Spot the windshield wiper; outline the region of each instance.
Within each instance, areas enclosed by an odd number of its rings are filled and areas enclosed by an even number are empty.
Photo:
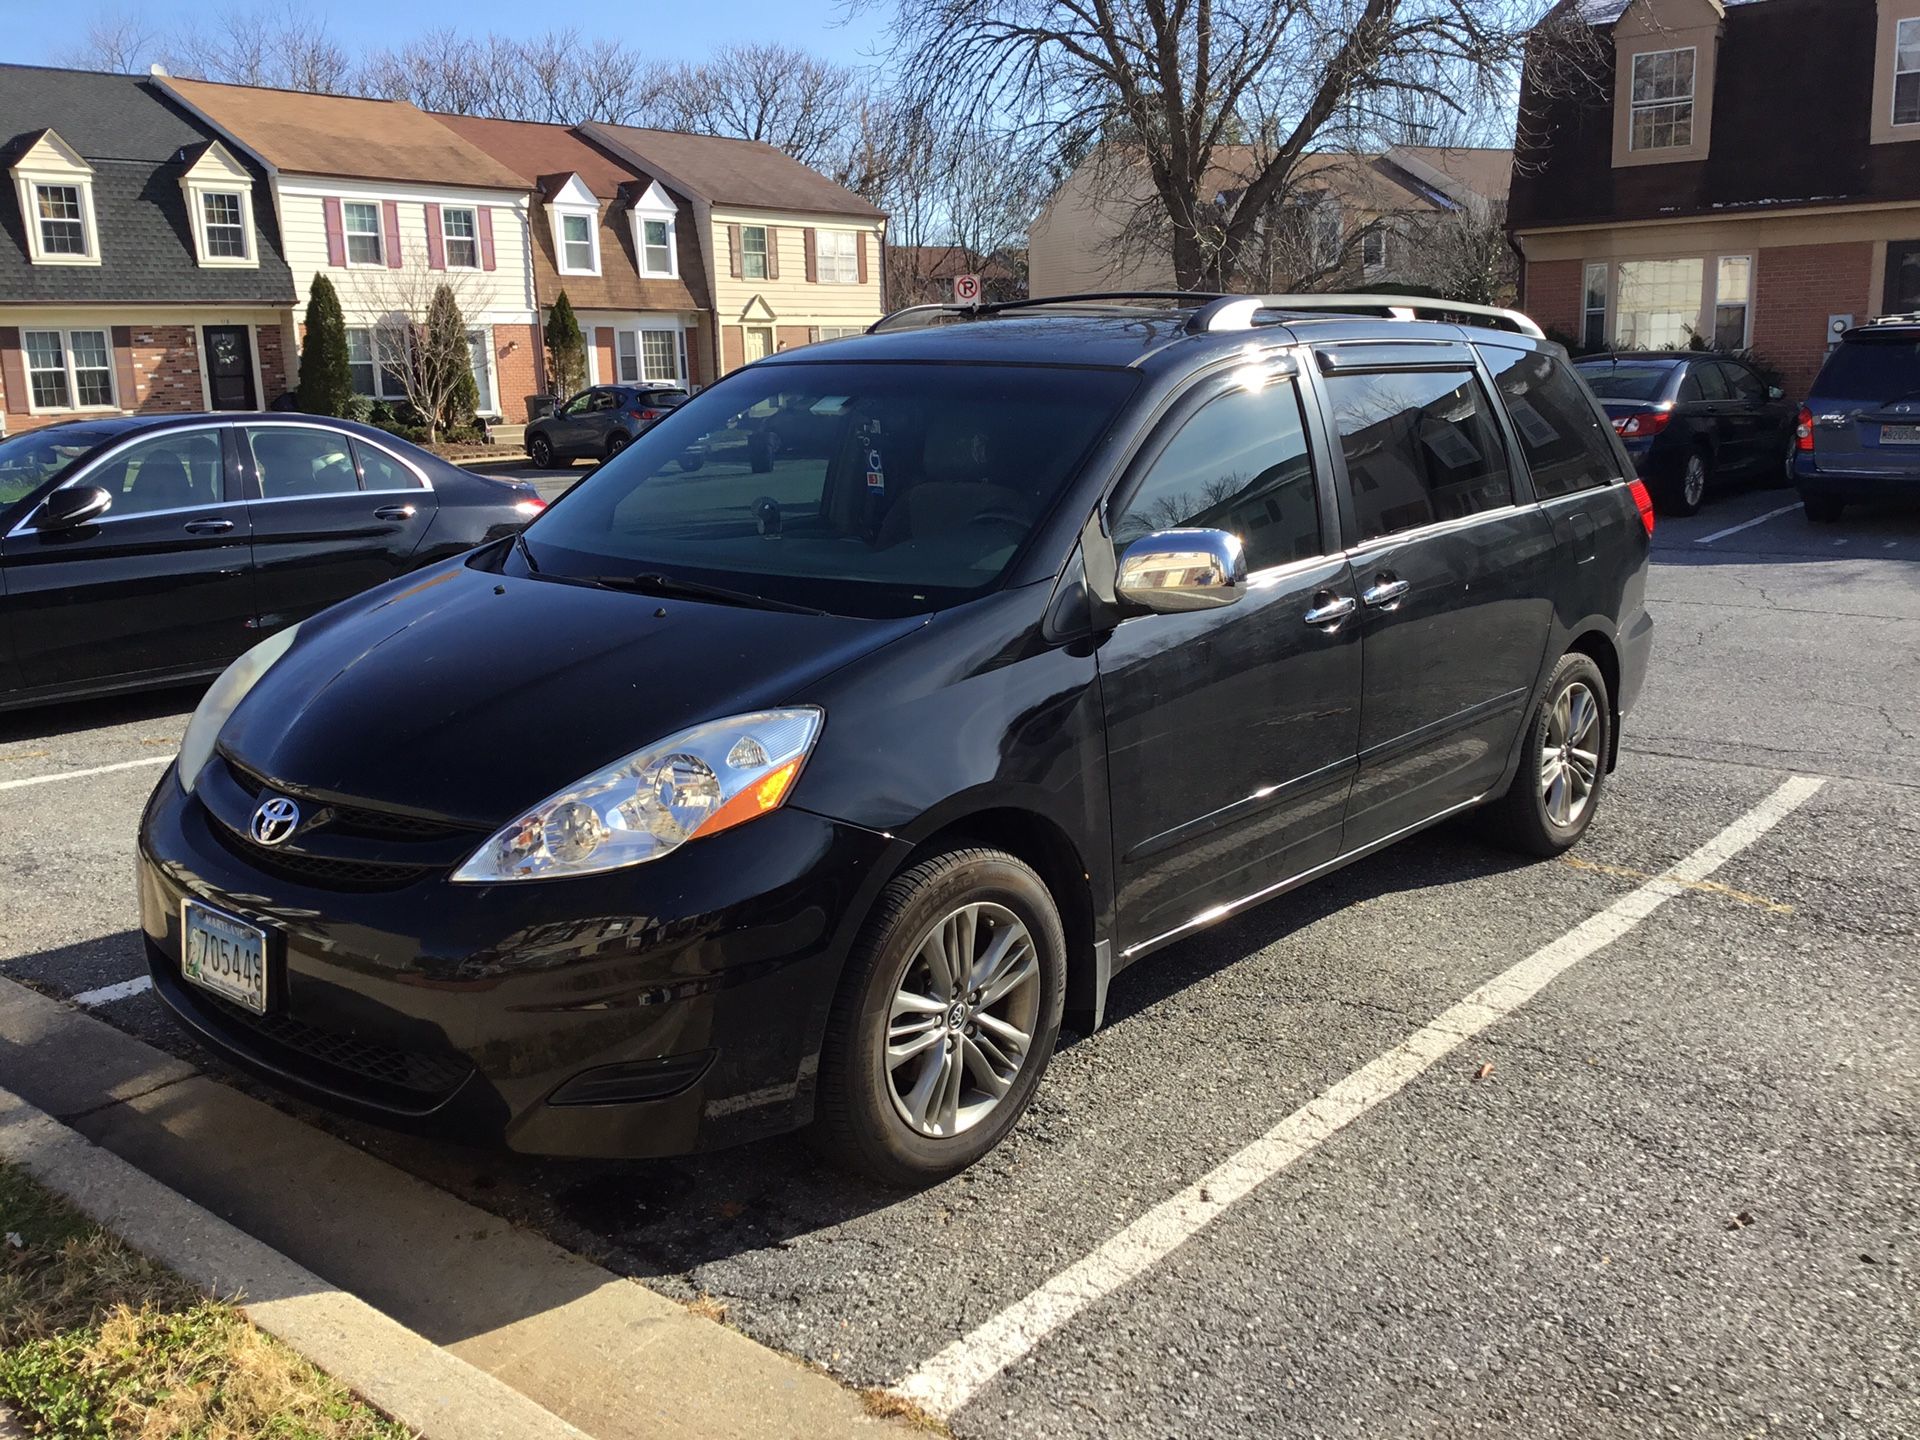
[[[632,590],[661,595],[670,595],[795,614],[824,615],[824,610],[751,593],[653,572],[575,577],[586,583],[610,589]]]
[[[530,573],[535,574],[540,573],[537,565],[525,540],[523,531],[516,531],[514,535],[514,544],[518,549]]]

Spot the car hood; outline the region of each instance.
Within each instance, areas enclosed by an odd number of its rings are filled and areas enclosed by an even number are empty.
[[[785,703],[821,677],[925,624],[925,617],[879,620],[773,612],[495,574],[456,560],[359,598],[306,623],[297,642],[244,699],[221,732],[219,749],[269,782],[326,800],[357,801],[477,825],[495,825],[609,763],[694,723]]]

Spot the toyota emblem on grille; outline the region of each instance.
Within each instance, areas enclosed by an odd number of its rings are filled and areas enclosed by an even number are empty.
[[[296,802],[284,796],[276,796],[265,801],[255,810],[250,827],[252,838],[262,846],[276,846],[284,842],[293,834],[299,823],[300,812]]]

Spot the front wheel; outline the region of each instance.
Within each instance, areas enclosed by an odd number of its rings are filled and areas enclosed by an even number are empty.
[[[1612,720],[1606,681],[1595,661],[1581,652],[1565,654],[1556,666],[1542,698],[1527,724],[1519,767],[1507,792],[1488,808],[1485,819],[1494,841],[1528,854],[1552,858],[1578,842],[1593,818],[1606,782]]]
[[[1063,930],[1054,900],[1032,868],[1003,851],[971,847],[935,856],[897,877],[883,893],[853,950],[829,1023],[821,1059],[814,1141],[831,1158],[893,1186],[923,1185],[958,1173],[986,1154],[1012,1129],[1032,1097],[1056,1043],[1064,1006],[1066,956]]]
[[[544,434],[537,434],[528,441],[528,453],[534,467],[542,469],[552,468],[555,460],[552,444]]]

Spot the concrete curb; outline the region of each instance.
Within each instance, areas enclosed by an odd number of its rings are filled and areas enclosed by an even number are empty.
[[[231,1300],[248,1318],[426,1440],[588,1440],[575,1428],[492,1377],[326,1282],[38,1110],[10,1091],[0,1087],[0,1154],[136,1248],[210,1294]]]

